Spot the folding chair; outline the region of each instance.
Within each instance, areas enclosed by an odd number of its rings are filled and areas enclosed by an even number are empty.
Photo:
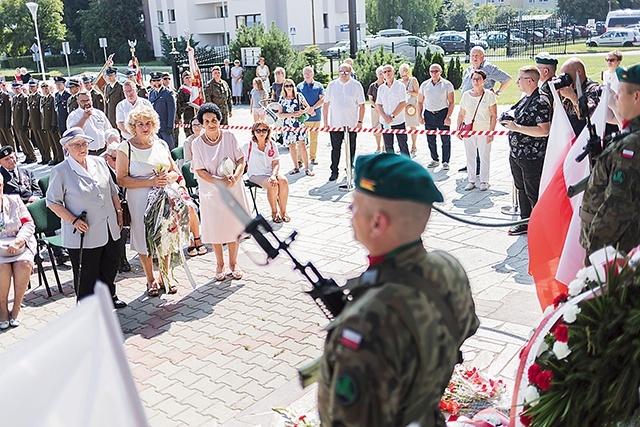
[[[38,271],[39,287],[44,283],[49,298],[52,294],[45,274],[43,260],[40,254],[43,247],[47,249],[59,292],[63,292],[52,249],[52,246],[62,247],[61,236],[57,235],[50,237],[43,236],[47,232],[55,232],[61,228],[61,223],[60,218],[51,211],[46,205],[46,199],[40,199],[28,205],[27,208],[33,218],[36,228],[35,232],[37,243],[37,248],[35,256],[35,261],[38,267]]]
[[[250,194],[253,204],[253,208],[257,216],[259,213],[256,201],[257,194],[257,190],[262,188],[261,186],[255,183],[254,183],[247,179],[245,179],[244,182],[245,187],[249,189]]]

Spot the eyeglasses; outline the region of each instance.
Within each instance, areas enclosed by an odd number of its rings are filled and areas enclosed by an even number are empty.
[[[429,72],[432,73],[440,73],[441,71],[442,70],[437,70],[438,69],[434,70],[430,70]]]
[[[116,156],[111,155],[107,154],[104,155],[109,158],[113,161],[116,161]]]
[[[294,86],[290,84],[286,84],[288,85],[285,85],[282,87],[287,88],[293,88]]]
[[[386,69],[388,70],[384,70],[381,72],[386,73],[392,73],[393,71],[394,70]]]
[[[67,144],[68,146],[73,148],[76,149],[85,148],[89,146],[88,142],[84,141],[85,142],[81,142],[72,144]]]
[[[606,58],[605,61],[608,62],[614,62],[619,61],[615,58]]]
[[[533,80],[532,78],[528,77],[520,77],[515,81],[527,80],[525,79]]]
[[[350,72],[348,71],[340,71],[339,74],[344,75],[350,75]]]
[[[200,123],[192,123],[192,125],[190,126],[195,127],[202,127],[202,124]]]
[[[260,129],[256,129],[255,132],[256,133],[266,133],[270,130],[269,129],[261,128]]]

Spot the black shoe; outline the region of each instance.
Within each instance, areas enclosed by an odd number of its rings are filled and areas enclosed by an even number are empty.
[[[338,177],[338,174],[336,173],[332,173],[329,179],[329,181],[336,181]]]
[[[40,162],[38,162],[38,164],[43,165],[48,165],[49,163],[49,161],[48,160],[44,160]]]
[[[60,163],[61,162],[54,160],[52,160],[48,162],[49,167],[50,166],[54,166]]]
[[[25,164],[29,164],[36,163],[37,161],[37,159],[27,159],[21,163]]]
[[[119,272],[130,272],[131,270],[131,266],[127,260],[126,259],[122,259],[119,270]]]
[[[127,307],[127,304],[123,301],[118,298],[116,294],[112,297],[114,308],[119,309],[121,309]]]
[[[55,255],[55,259],[56,265],[61,266],[65,264],[65,262],[69,260],[69,258],[68,254],[62,253],[56,256]]]
[[[458,172],[465,172],[467,171],[467,167],[466,166],[464,167],[459,169]]]
[[[520,224],[510,228],[508,232],[508,235],[513,236],[527,234],[528,230],[528,225],[526,224]]]
[[[318,165],[318,163],[316,159],[313,159],[309,162],[313,165]]]

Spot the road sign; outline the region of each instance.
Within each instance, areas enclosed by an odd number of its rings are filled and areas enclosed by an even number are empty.
[[[349,24],[341,24],[340,27],[340,32],[349,32]]]
[[[295,36],[296,34],[296,27],[291,27],[290,26],[289,33],[291,36]]]
[[[100,48],[104,48],[108,47],[107,40],[106,38],[99,38],[99,46]]]
[[[38,54],[39,48],[38,50],[38,45],[35,43],[31,45],[30,49],[34,54]]]

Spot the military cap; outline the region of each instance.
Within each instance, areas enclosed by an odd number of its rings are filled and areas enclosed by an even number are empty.
[[[85,83],[90,83],[94,82],[94,78],[90,76],[83,76],[82,78],[82,82]]]
[[[40,83],[40,87],[43,87],[48,86],[48,82],[44,81],[43,81]]]
[[[136,74],[136,71],[129,69],[125,72],[125,75],[128,77],[132,76]]]
[[[113,67],[108,67],[105,72],[106,75],[115,75],[117,72],[117,68]]]
[[[33,87],[39,86],[38,85],[38,84],[35,80],[31,79],[28,83],[28,86]]]
[[[550,55],[548,52],[540,52],[534,59],[537,64],[553,65],[557,65],[558,64],[558,60]]]
[[[384,198],[396,200],[405,200],[430,205],[434,202],[443,202],[443,196],[436,186],[430,174],[424,167],[405,156],[386,153],[361,156],[356,159],[355,170],[355,181],[356,189],[368,194]]]
[[[66,79],[64,77],[60,76],[57,76],[53,77],[54,82],[58,83],[58,82],[62,83],[66,83]]]
[[[79,127],[73,127],[66,130],[62,136],[60,140],[60,144],[64,145],[73,140],[78,139],[83,139],[90,143],[94,140],[85,134],[83,129]]]
[[[640,63],[627,67],[619,67],[615,70],[619,81],[622,82],[636,84],[640,84]]]
[[[67,83],[67,87],[80,87],[80,84],[78,80],[74,78],[70,78]]]
[[[163,72],[162,75],[162,77],[171,77],[169,73],[167,72]]]
[[[161,80],[162,76],[162,73],[160,72],[154,72],[150,73],[150,81],[157,81]]]
[[[189,77],[191,77],[191,72],[188,70],[187,70],[182,73],[181,77],[184,78],[188,76]]]
[[[4,146],[0,148],[0,160],[5,158],[14,153],[14,150],[12,146]]]
[[[21,82],[16,80],[16,81],[13,82],[11,86],[13,87],[11,88],[19,88],[23,85],[22,84]]]

